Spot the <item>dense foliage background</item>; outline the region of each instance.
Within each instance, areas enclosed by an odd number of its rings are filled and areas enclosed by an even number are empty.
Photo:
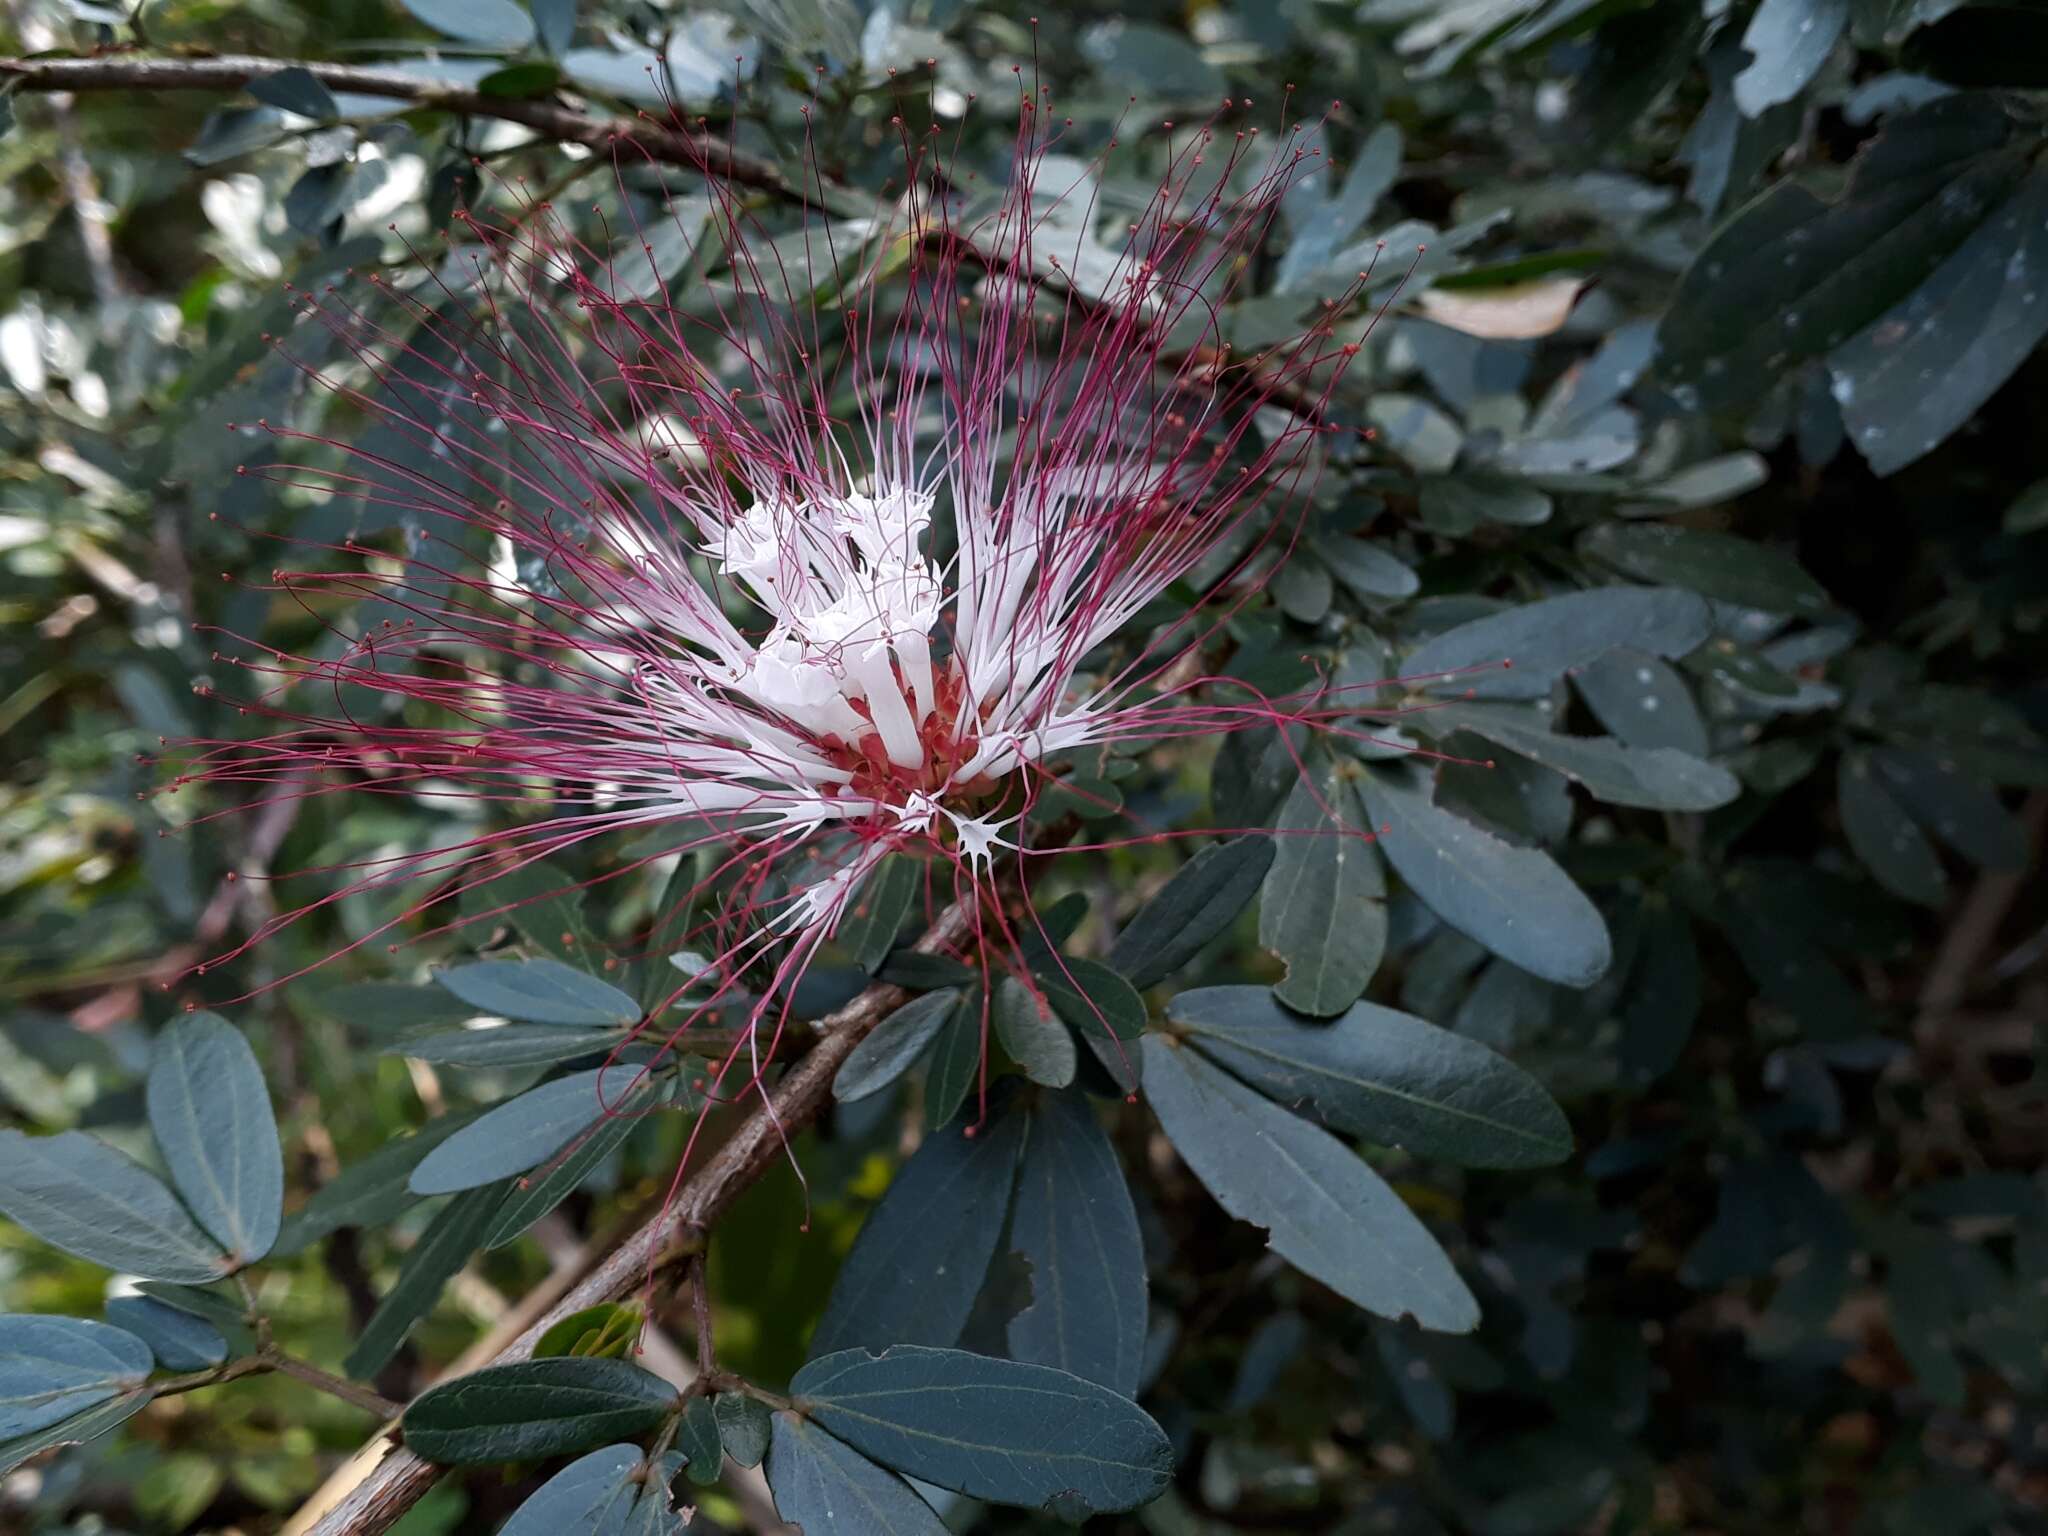
[[[1515,659],[1515,669],[1398,724],[1407,741],[1495,764],[1418,772],[1405,755],[1314,749],[1307,777],[1387,830],[1379,847],[1285,839],[1270,870],[1221,844],[1195,877],[1232,922],[1170,975],[1148,964],[1186,847],[1071,856],[1039,892],[1073,924],[1068,949],[1145,984],[1154,1027],[1224,1036],[1280,1000],[1324,1019],[1363,999],[1486,1045],[1537,1077],[1568,1114],[1576,1151],[1558,1163],[1363,1112],[1311,1073],[1268,1090],[1312,1099],[1442,1242],[1484,1312],[1470,1335],[1382,1320],[1285,1264],[1209,1193],[1272,1226],[1277,1175],[1257,1160],[1222,1169],[1200,1117],[1073,1089],[1031,1101],[1034,1128],[1099,1117],[1127,1170],[1149,1281],[1150,1328],[1125,1362],[1179,1467],[1160,1500],[1095,1528],[1155,1532],[1980,1532],[2048,1529],[2048,1230],[2037,1036],[2048,1005],[2038,833],[2048,801],[2043,331],[2048,329],[2047,11],[1936,0],[1365,0],[1075,6],[935,0],[730,0],[727,5],[420,0],[16,4],[0,22],[8,53],[198,64],[210,53],[398,68],[499,105],[602,117],[651,102],[650,59],[692,111],[799,180],[798,106],[817,91],[821,171],[866,198],[897,164],[891,113],[939,114],[968,162],[998,175],[1015,120],[1013,64],[1035,60],[1082,144],[1233,96],[1323,109],[1335,168],[1295,194],[1232,321],[1249,340],[1286,330],[1375,242],[1428,250],[1333,404],[1375,444],[1332,454],[1303,543],[1232,625],[1217,662],[1269,689]],[[258,807],[190,836],[145,795],[159,738],[236,736],[206,626],[284,637],[302,616],[259,589],[307,509],[236,469],[267,441],[228,424],[312,407],[262,338],[285,320],[281,286],[388,259],[512,177],[571,202],[620,198],[608,159],[489,113],[368,99],[295,72],[246,91],[135,75],[53,81],[0,64],[0,723],[0,1122],[38,1135],[82,1128],[147,1158],[152,1048],[194,990],[181,971],[266,916],[267,883],[229,874],[330,865],[459,831],[444,805],[367,795]],[[416,1038],[477,1011],[428,980],[432,962],[642,952],[666,870],[389,954],[379,944],[226,1011],[255,1050],[284,1145],[287,1219],[254,1293],[278,1344],[400,1401],[501,1348],[659,1204],[680,1153],[683,1116],[633,1122],[516,1223],[472,1194],[421,1201],[405,1183],[427,1142],[551,1069],[423,1059]],[[957,1307],[948,1343],[1000,1355],[1041,1293],[1025,1211],[1057,1226],[1118,1178],[1099,1164],[1030,1183],[938,1197],[897,1170],[971,1077],[956,1027],[908,1077],[825,1116],[718,1221],[708,1250],[656,1286],[643,1366],[686,1376],[703,1295],[721,1368],[776,1392],[804,1363],[856,1234],[897,1206],[887,1269],[905,1325]],[[365,1409],[270,1373],[148,1404],[116,1432],[0,1481],[0,1530],[279,1530],[376,1430]],[[1076,768],[1090,815],[1105,796],[1178,824],[1312,826],[1320,810],[1270,736]],[[0,1224],[5,1310],[123,1320],[196,1371],[236,1334],[244,1304],[107,1305],[107,1271]],[[767,1529],[774,1517],[740,1398],[724,1396],[713,1428],[687,1421],[697,1529]],[[495,1530],[560,1460],[450,1475],[404,1516],[412,1533]],[[236,964],[234,990],[293,973],[381,920],[354,900],[292,927]],[[866,967],[934,986],[865,931],[814,975],[816,1014],[859,992]],[[936,1494],[956,1527],[1044,1528],[1050,1518]],[[606,1313],[575,1325],[556,1352],[613,1353],[637,1320]],[[1037,1077],[1061,1047],[1020,1028],[1001,1043]],[[1105,184],[1108,208],[1151,175],[1141,147]],[[231,1052],[195,1083],[233,1119]],[[1522,1093],[1454,1064],[1449,1096]],[[1099,1328],[1131,1294],[1112,1279],[1076,1326]],[[625,1529],[559,1510],[532,1529]],[[835,1530],[892,1528],[841,1508]]]

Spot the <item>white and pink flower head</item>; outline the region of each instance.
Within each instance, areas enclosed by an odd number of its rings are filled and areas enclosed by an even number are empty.
[[[904,190],[871,219],[836,221],[810,206],[782,230],[718,175],[601,252],[541,203],[501,227],[461,214],[462,237],[430,281],[301,295],[304,322],[282,344],[363,428],[348,442],[266,423],[293,462],[260,471],[359,515],[312,570],[276,573],[274,588],[318,618],[322,644],[245,660],[244,710],[274,723],[267,735],[194,749],[177,779],[294,795],[349,788],[549,810],[450,846],[362,867],[315,906],[372,885],[427,878],[436,900],[604,833],[672,831],[656,857],[715,849],[687,940],[729,988],[782,999],[882,858],[901,851],[927,859],[932,907],[955,899],[1005,929],[992,881],[1029,847],[1027,812],[1080,752],[1349,709],[1220,690],[1202,656],[1274,542],[1291,539],[1331,388],[1358,347],[1361,272],[1277,345],[1233,347],[1226,320],[1289,183],[1321,165],[1312,130],[1256,131],[1244,102],[1197,126],[1164,126],[1140,145],[1164,169],[1148,197],[1108,209],[1097,161],[1069,158],[1042,96],[1025,95],[1008,181],[994,192],[906,134]],[[1132,622],[1198,568],[1211,598]],[[620,144],[621,176],[649,174],[634,145]]]

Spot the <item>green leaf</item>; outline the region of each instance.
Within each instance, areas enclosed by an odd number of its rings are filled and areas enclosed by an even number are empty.
[[[904,1480],[878,1466],[810,1422],[789,1413],[773,1415],[772,1443],[767,1456],[767,1478],[778,1515],[808,1536],[946,1536],[947,1529],[929,1505]]]
[[[1668,900],[1656,899],[1639,904],[1640,937],[1622,1015],[1621,1064],[1626,1077],[1639,1084],[1654,1081],[1676,1066],[1691,1035],[1701,1004],[1701,980],[1698,950],[1688,917]]]
[[[918,996],[891,1013],[851,1052],[834,1077],[833,1095],[839,1102],[855,1102],[875,1094],[897,1081],[919,1058],[956,1012],[961,997],[957,989],[948,988]]]
[[[253,1353],[256,1348],[255,1336],[250,1327],[247,1305],[238,1296],[231,1298],[215,1291],[156,1281],[144,1280],[136,1283],[141,1294],[206,1323],[221,1334],[232,1353]]]
[[[202,1012],[180,1016],[157,1040],[146,1093],[150,1126],[178,1192],[205,1230],[226,1249],[236,1268],[263,1258],[270,1250],[281,1226],[284,1168],[276,1124],[261,1070],[241,1033],[217,1015]]]
[[[144,1341],[160,1369],[176,1372],[200,1371],[223,1363],[229,1354],[226,1338],[210,1322],[148,1295],[115,1297],[106,1304],[105,1315],[111,1325]]]
[[[1739,778],[1723,767],[1669,748],[1636,749],[1609,738],[1565,736],[1552,731],[1543,707],[1508,704],[1450,705],[1432,711],[1425,719],[1433,730],[1465,730],[1567,777],[1606,803],[1643,808],[1696,812],[1715,809],[1736,799],[1742,790]]]
[[[1357,538],[1332,536],[1315,540],[1313,547],[1333,573],[1360,601],[1369,605],[1412,596],[1420,589],[1420,578],[1411,567],[1375,544]]]
[[[623,1032],[595,1031],[586,1025],[506,1024],[492,1027],[447,1029],[401,1039],[386,1047],[387,1052],[441,1065],[482,1068],[548,1065],[598,1053],[607,1053],[627,1039]]]
[[[152,1400],[154,1393],[145,1386],[98,1405],[38,1431],[0,1442],[0,1476],[5,1476],[30,1458],[50,1449],[89,1441],[109,1432],[136,1414]]]
[[[724,1451],[737,1465],[748,1468],[756,1467],[768,1452],[771,1433],[771,1414],[761,1401],[738,1392],[726,1392],[717,1395],[713,1402],[714,1415]]]
[[[552,57],[558,58],[572,45],[577,19],[578,0],[532,0],[532,12],[540,46]]]
[[[1078,1067],[1077,1048],[1072,1034],[1030,988],[1012,976],[997,980],[991,998],[991,1023],[997,1038],[1029,1080],[1056,1089],[1072,1082]]]
[[[1678,590],[1611,586],[1530,603],[1461,625],[1423,643],[1404,662],[1402,675],[1419,682],[1430,674],[1452,674],[1426,683],[1431,691],[1452,691],[1482,699],[1531,699],[1545,697],[1563,674],[1621,646],[1665,657],[1683,656],[1705,641],[1713,628],[1709,607],[1698,595]]]
[[[260,106],[253,108],[226,108],[209,114],[196,141],[185,150],[185,158],[195,166],[208,167],[269,146],[285,135],[285,116],[274,107]]]
[[[265,104],[324,123],[335,121],[340,116],[335,100],[325,85],[302,66],[292,66],[250,80],[245,88],[252,97]]]
[[[1124,927],[1110,951],[1109,964],[1138,988],[1149,988],[1193,959],[1206,944],[1225,931],[1255,896],[1274,858],[1273,840],[1253,833],[1206,846],[1178,870]]]
[[[1525,481],[1468,473],[1426,478],[1420,486],[1419,511],[1424,526],[1449,536],[1465,536],[1487,522],[1512,526],[1536,526],[1548,521],[1555,507],[1551,495]]]
[[[632,1506],[644,1487],[639,1474],[647,1459],[636,1445],[619,1443],[592,1452],[569,1464],[532,1494],[500,1529],[499,1536],[613,1536],[623,1531]]]
[[[1850,438],[1875,473],[1886,476],[1918,459],[1963,426],[2038,346],[2048,330],[2048,302],[2042,302],[2042,273],[2048,270],[2048,176],[2036,159],[2026,180],[2003,202],[1987,200],[1975,209],[1981,221],[1973,234],[1916,290],[1828,355],[1832,391]],[[1957,183],[1958,216],[1970,210],[1974,188]]]
[[[339,1229],[350,1227],[368,1228],[385,1225],[423,1198],[409,1190],[410,1173],[433,1148],[478,1117],[472,1111],[438,1116],[413,1134],[392,1138],[360,1161],[348,1167],[316,1192],[299,1210],[286,1216],[272,1253],[285,1257],[296,1254]]]
[[[495,1250],[517,1239],[576,1190],[642,1123],[645,1113],[659,1103],[665,1092],[673,1091],[669,1082],[649,1075],[638,1080],[616,1107],[616,1112],[601,1119],[571,1149],[537,1174],[515,1181],[496,1211],[482,1245]]]
[[[1721,533],[1662,524],[1609,522],[1588,530],[1579,542],[1580,553],[1639,580],[1687,589],[1709,598],[1775,613],[1811,616],[1825,614],[1833,605],[1829,594],[1801,568],[1793,557],[1767,545]]]
[[[2024,823],[2005,808],[1990,785],[1959,772],[1955,764],[1935,752],[1920,748],[1884,747],[1871,753],[1871,762],[1879,778],[1912,816],[1928,831],[1978,865],[1990,869],[2018,871],[2027,865],[2029,837]]]
[[[1338,1130],[1381,1144],[1402,1146],[1421,1157],[1476,1167],[1536,1167],[1563,1161],[1573,1151],[1569,1122],[1539,1082],[1477,1041],[1398,1011],[1362,1002],[1327,1024],[1306,1024],[1273,1003],[1265,988],[1228,985],[1185,992],[1174,999],[1167,1016],[1193,1035],[1201,1051],[1277,1102],[1308,1109]]]
[[[350,1377],[365,1380],[380,1371],[397,1352],[414,1326],[432,1310],[445,1286],[477,1250],[506,1192],[501,1186],[490,1186],[464,1191],[440,1210],[406,1255],[393,1286],[382,1299],[344,1363]]]
[[[535,40],[534,22],[522,8],[508,0],[400,0],[407,10],[436,32],[482,47],[510,52],[524,48]]]
[[[1618,647],[1571,674],[1576,687],[1600,723],[1617,738],[1633,748],[1665,748],[1702,758],[1709,752],[1709,736],[1697,704],[1679,671],[1660,659],[1645,652]]]
[[[970,1137],[958,1121],[930,1134],[893,1180],[882,1200],[868,1216],[842,1265],[809,1347],[814,1356],[864,1345],[878,1347],[900,1343],[953,1344],[965,1326],[1000,1237],[1025,1133],[1025,1116],[1004,1112],[992,1118]]]
[[[1146,1095],[1178,1154],[1228,1213],[1266,1228],[1273,1251],[1368,1311],[1391,1319],[1412,1314],[1423,1327],[1462,1333],[1478,1325],[1478,1306],[1440,1246],[1377,1173],[1326,1132],[1256,1094],[1189,1049],[1152,1034],[1144,1042]]]
[[[415,1194],[432,1195],[468,1189],[529,1171],[571,1145],[584,1131],[604,1119],[627,1114],[636,1089],[652,1074],[649,1068],[616,1063],[571,1074],[543,1084],[497,1106],[429,1152],[412,1173],[408,1184]]]
[[[219,1278],[233,1266],[160,1180],[127,1157],[80,1131],[33,1139],[13,1129],[0,1129],[0,1211],[46,1242],[109,1269],[149,1278],[199,1284]]]
[[[565,1357],[624,1358],[636,1345],[645,1314],[637,1304],[605,1302],[574,1312],[550,1326],[534,1344],[533,1358]]]
[[[1298,782],[1283,806],[1274,835],[1275,854],[1261,891],[1259,942],[1287,966],[1287,975],[1272,991],[1291,1007],[1316,1016],[1336,1015],[1357,999],[1380,964],[1387,938],[1384,874],[1365,827],[1353,823],[1357,801],[1343,767],[1327,758],[1314,776]]]
[[[983,1043],[979,1001],[981,993],[978,988],[965,1008],[955,1011],[940,1029],[929,1060],[924,1089],[924,1118],[927,1137],[934,1135],[954,1120],[975,1084],[982,1065]]]
[[[107,1324],[68,1317],[10,1314],[0,1315],[0,1440],[9,1440],[37,1432],[143,1385],[155,1365],[149,1346],[137,1336]]]
[[[544,956],[558,957],[579,952],[594,954],[596,949],[583,914],[584,894],[573,875],[546,860],[532,859],[464,889],[460,900],[461,920],[466,924],[488,921],[510,924]]]
[[[1414,893],[1444,921],[1535,976],[1566,986],[1585,987],[1602,976],[1611,961],[1611,943],[1601,914],[1549,856],[1538,850],[1515,847],[1432,803],[1424,784],[1405,774],[1376,769],[1360,787],[1368,807],[1381,822],[1380,848]]]
[[[865,1455],[912,1477],[977,1498],[1032,1508],[1051,1507],[1065,1517],[1138,1508],[1163,1492],[1173,1472],[1172,1448],[1157,1424],[1133,1402],[1095,1383],[1048,1367],[983,1357],[952,1349],[901,1346],[876,1354],[851,1349],[810,1361],[793,1379],[790,1392],[809,1419]]]
[[[909,916],[920,887],[924,864],[899,853],[886,856],[866,879],[837,931],[837,939],[862,969],[872,974],[887,956]]]
[[[721,1432],[712,1398],[698,1394],[690,1399],[678,1430],[676,1444],[684,1456],[691,1481],[698,1486],[709,1486],[717,1483],[721,1475],[724,1452]]]
[[[1733,80],[1733,97],[1744,116],[1754,118],[1771,107],[1793,100],[1816,76],[1832,52],[1849,18],[1850,0],[1764,0],[1752,14],[1741,41],[1752,60]]]
[[[1071,1092],[1042,1094],[1031,1105],[1009,1227],[1010,1247],[1031,1266],[1031,1302],[1007,1322],[1007,1344],[1012,1358],[1065,1370],[1128,1396],[1137,1392],[1147,1324],[1145,1261],[1135,1209],[1116,1153],[1085,1095]]]
[[[1062,955],[1033,964],[1033,977],[1056,1012],[1085,1037],[1129,1041],[1143,1033],[1150,1014],[1143,1000],[1131,983],[1106,964],[1078,957]]]
[[[1778,182],[1723,223],[1686,272],[1659,330],[1660,372],[1714,409],[1748,406],[1796,364],[1835,349],[1912,294],[1999,209],[2023,175],[2031,145],[1991,97],[1954,95],[1889,120],[1883,132],[1859,153],[1838,201],[1824,202],[1796,180]]]
[[[541,958],[525,961],[486,960],[437,972],[434,980],[464,1002],[485,1013],[526,1022],[562,1025],[614,1026],[634,1024],[642,1017],[638,1005],[625,993],[607,983],[552,959]]]
[[[401,1423],[406,1446],[423,1458],[446,1466],[526,1460],[581,1453],[619,1438],[646,1434],[679,1407],[676,1390],[661,1378],[625,1361],[564,1357],[489,1367],[429,1389],[409,1406]]]
[[[1947,899],[1947,877],[1933,846],[1876,775],[1869,752],[1845,752],[1838,766],[1837,795],[1843,830],[1852,849],[1884,888],[1905,900],[1928,906],[1939,906]]]

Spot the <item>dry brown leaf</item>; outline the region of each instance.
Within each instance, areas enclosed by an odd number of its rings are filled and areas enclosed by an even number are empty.
[[[1560,274],[1494,288],[1451,290],[1433,288],[1425,291],[1417,302],[1429,320],[1469,335],[1492,340],[1532,339],[1550,335],[1562,327],[1575,301],[1591,280],[1586,276]]]

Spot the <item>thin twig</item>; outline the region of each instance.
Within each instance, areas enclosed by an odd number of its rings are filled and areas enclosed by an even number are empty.
[[[550,139],[605,150],[621,144],[636,145],[649,156],[797,202],[814,200],[774,164],[708,135],[664,126],[647,117],[598,116],[546,101],[487,95],[393,67],[369,67],[235,55],[165,58],[129,53],[116,53],[78,59],[0,58],[0,85],[35,92],[138,91],[236,92],[257,79],[300,68],[333,91],[409,101],[421,107],[516,123]]]
[[[554,1322],[578,1310],[631,1295],[663,1263],[691,1257],[702,1248],[692,1237],[706,1229],[784,1155],[786,1139],[813,1121],[828,1102],[833,1078],[857,1043],[908,996],[900,986],[875,984],[819,1025],[820,1038],[660,1213],[639,1228],[490,1363],[501,1364],[528,1359],[536,1342]],[[400,1446],[392,1449],[312,1527],[312,1536],[380,1536],[436,1484],[443,1470]],[[923,954],[951,948],[968,935],[969,912],[959,904],[948,907],[915,947]]]

